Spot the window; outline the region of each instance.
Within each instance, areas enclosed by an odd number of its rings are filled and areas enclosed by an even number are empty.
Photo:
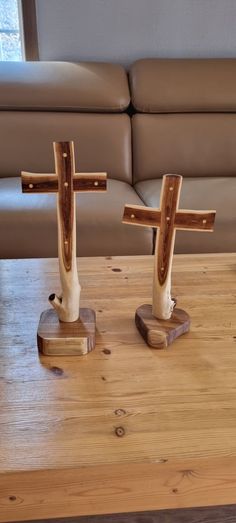
[[[17,61],[25,59],[30,61],[39,59],[38,46],[37,23],[35,0],[0,0],[0,61]]]
[[[0,0],[0,61],[18,61],[23,59],[23,48],[22,44],[20,28],[20,24],[19,5],[17,0]]]

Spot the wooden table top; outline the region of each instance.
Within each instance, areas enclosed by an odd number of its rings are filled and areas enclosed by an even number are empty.
[[[183,255],[174,257],[173,296],[178,297],[178,305],[191,315],[191,331],[178,340],[165,351],[158,351],[147,347],[136,329],[134,322],[135,309],[143,303],[150,303],[152,280],[153,258],[148,256],[79,259],[79,271],[82,288],[82,306],[93,306],[97,315],[97,343],[95,351],[84,357],[38,357],[36,335],[40,313],[48,307],[47,298],[50,293],[60,289],[57,260],[4,260],[0,264],[0,522],[60,517],[236,503],[236,254]]]

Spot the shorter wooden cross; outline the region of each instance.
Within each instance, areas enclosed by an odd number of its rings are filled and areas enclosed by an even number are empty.
[[[182,182],[182,176],[169,174],[163,177],[162,189],[161,193],[159,209],[133,205],[126,205],[124,210],[123,223],[155,228],[159,228],[159,233],[155,249],[155,263],[153,288],[152,316],[160,320],[169,320],[171,316],[176,303],[171,297],[171,272],[176,230],[184,230],[212,232],[215,218],[215,211],[203,211],[181,210],[178,208]]]
[[[80,286],[78,276],[76,257],[76,207],[75,192],[102,192],[106,190],[106,173],[75,173],[74,145],[73,142],[53,142],[56,174],[38,174],[23,172],[21,173],[22,183],[22,191],[25,193],[57,193],[58,246],[59,266],[61,282],[62,292],[60,296],[52,293],[49,297],[49,301],[56,311],[60,321],[67,323],[76,322],[81,314],[87,316],[84,309],[80,309]],[[50,353],[56,354],[55,349]],[[61,337],[63,346],[63,334]],[[58,338],[56,343],[59,345]],[[68,342],[68,333],[66,336]],[[76,351],[73,347],[74,354]],[[55,316],[53,320],[55,324]],[[60,329],[63,329],[62,324]]]

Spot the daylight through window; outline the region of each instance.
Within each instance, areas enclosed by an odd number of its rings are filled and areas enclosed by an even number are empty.
[[[18,61],[23,59],[22,46],[20,31],[19,10],[18,0],[0,0],[0,61]]]

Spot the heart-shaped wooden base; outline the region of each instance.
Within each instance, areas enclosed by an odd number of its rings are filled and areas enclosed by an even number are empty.
[[[190,327],[190,317],[184,310],[175,308],[170,319],[168,320],[158,320],[152,313],[152,305],[145,304],[136,309],[135,320],[137,328],[147,344],[151,347],[158,349],[164,349],[174,341],[178,337],[188,332]]]

